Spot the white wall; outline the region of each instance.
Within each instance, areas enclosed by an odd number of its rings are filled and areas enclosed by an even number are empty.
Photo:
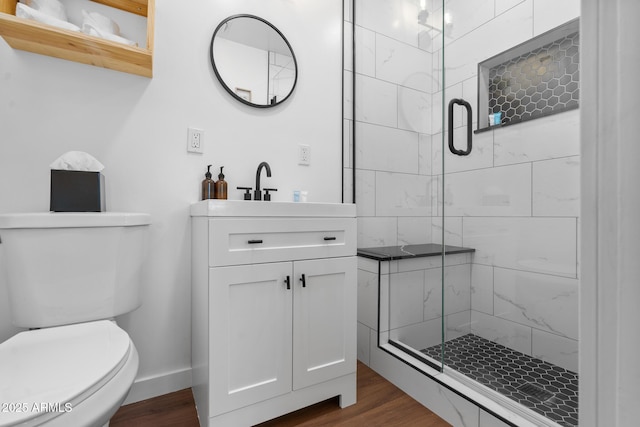
[[[310,201],[341,202],[342,2],[338,0],[307,2],[284,0],[156,1],[154,75],[151,79],[15,50],[0,40],[0,212],[47,211],[49,200],[49,163],[68,150],[88,151],[105,165],[108,210],[149,212],[152,218],[148,280],[144,284],[142,308],[117,320],[130,333],[142,358],[137,380],[158,378],[139,388],[138,398],[190,386],[190,204],[198,200],[207,163],[224,167],[229,187],[229,198],[239,199],[242,193],[235,186],[254,186],[256,166],[262,161],[269,161],[274,176],[262,179],[262,184],[279,189],[273,200],[290,200],[293,189],[308,189]],[[255,109],[234,101],[216,80],[209,61],[209,45],[213,31],[222,19],[237,13],[250,13],[263,17],[279,28],[291,43],[299,63],[298,83],[293,95],[284,104],[270,109]],[[4,276],[0,274],[0,342],[18,331],[10,325]],[[186,153],[187,126],[204,129],[205,155]],[[298,143],[311,145],[311,166],[297,166]]]

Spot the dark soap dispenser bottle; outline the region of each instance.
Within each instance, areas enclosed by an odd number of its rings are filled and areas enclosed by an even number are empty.
[[[223,170],[224,166],[223,165],[220,169],[220,173],[218,176],[218,181],[216,181],[215,186],[215,198],[218,199],[227,199],[227,183],[224,179],[225,175],[224,177]]]
[[[202,182],[202,200],[211,199],[215,199],[215,182],[211,179],[212,175],[209,168],[213,165],[208,165],[207,171],[205,175],[205,179]]]

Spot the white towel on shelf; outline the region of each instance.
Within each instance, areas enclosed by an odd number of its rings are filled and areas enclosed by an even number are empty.
[[[135,47],[138,46],[137,42],[132,41],[117,35],[106,32],[103,32],[89,24],[84,23],[82,27],[82,32],[96,37],[103,38],[103,39],[120,43]]]
[[[20,2],[31,8],[49,16],[57,19],[62,21],[69,22],[66,12],[65,6],[58,0],[20,0]]]
[[[108,17],[104,15],[97,12],[88,12],[84,9],[81,11],[83,19],[83,26],[85,24],[89,25],[94,28],[98,31],[102,33],[107,33],[119,36],[121,35],[119,25],[115,21]]]
[[[18,3],[16,6],[16,16],[22,18],[34,20],[41,23],[53,26],[67,30],[79,32],[81,28],[64,20],[61,20],[48,14],[32,8],[22,3]]]
[[[94,36],[102,38],[106,40],[112,41],[136,47],[139,45],[135,42],[127,39],[120,35],[120,29],[117,23],[109,18],[97,12],[89,12],[82,10],[83,19],[82,28],[82,32]]]

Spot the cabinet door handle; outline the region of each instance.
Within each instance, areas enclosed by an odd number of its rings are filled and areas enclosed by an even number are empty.
[[[324,240],[327,241],[335,241],[336,239],[337,238],[332,236],[330,237],[324,237]]]
[[[290,276],[287,275],[285,281],[284,281],[286,285],[287,290],[290,290],[291,289],[290,284]]]
[[[263,242],[263,240],[261,239],[257,239],[255,240],[248,240],[248,244],[262,244]]]
[[[306,287],[306,281],[305,274],[302,274],[300,280],[302,283],[302,287]]]

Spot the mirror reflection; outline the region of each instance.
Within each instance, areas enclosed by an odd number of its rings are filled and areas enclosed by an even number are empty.
[[[295,86],[297,78],[297,65],[295,56],[287,40],[278,29],[264,19],[251,15],[237,15],[225,19],[216,29],[213,35],[210,48],[211,60],[215,74],[226,90],[238,100],[248,105],[262,108],[277,105],[289,97]]]

